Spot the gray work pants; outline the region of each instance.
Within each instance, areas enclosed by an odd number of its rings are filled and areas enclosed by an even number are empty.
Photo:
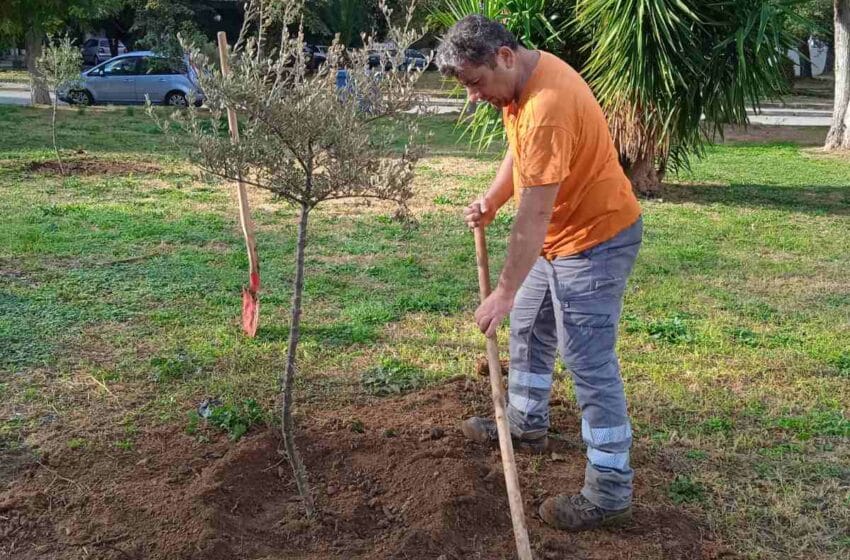
[[[633,471],[628,463],[632,436],[618,360],[615,351],[618,326],[626,284],[640,247],[642,235],[642,219],[611,239],[578,254],[552,260],[538,259],[516,296],[510,319],[510,366],[507,414],[513,434],[518,437],[533,438],[546,434],[549,427],[549,403],[556,350],[572,374],[577,400],[582,413],[581,433],[587,448],[587,462],[583,495],[597,506],[608,509],[621,509],[631,504]]]

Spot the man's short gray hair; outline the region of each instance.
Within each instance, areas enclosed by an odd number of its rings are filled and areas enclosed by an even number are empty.
[[[464,65],[483,66],[495,67],[495,56],[499,48],[504,46],[514,50],[518,49],[519,44],[515,36],[500,23],[479,15],[468,15],[453,25],[444,36],[437,50],[436,62],[442,75],[456,77]]]

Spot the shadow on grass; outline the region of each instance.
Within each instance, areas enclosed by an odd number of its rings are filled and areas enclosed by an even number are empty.
[[[783,187],[753,184],[733,184],[728,186],[705,184],[688,185],[684,184],[665,184],[657,196],[666,202],[677,203],[718,204],[748,208],[771,209],[817,215],[850,215],[850,186],[835,186]]]

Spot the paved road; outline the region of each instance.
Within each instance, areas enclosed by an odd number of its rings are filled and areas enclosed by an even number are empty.
[[[0,105],[10,105],[29,106],[31,102],[30,88],[27,84],[0,82]],[[59,104],[65,104],[63,101]]]
[[[826,104],[810,108],[804,107],[796,108],[792,106],[764,106],[759,114],[749,113],[750,123],[755,124],[790,126],[831,126],[831,111]],[[0,83],[0,105],[30,105],[30,96],[29,87],[25,84]],[[464,104],[454,99],[440,98],[432,98],[427,101],[430,109],[438,114],[455,113],[459,112]]]

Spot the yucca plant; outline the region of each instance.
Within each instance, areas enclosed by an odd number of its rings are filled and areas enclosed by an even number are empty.
[[[535,49],[543,49],[556,54],[561,54],[567,44],[566,37],[568,19],[566,15],[572,11],[573,0],[552,1],[542,0],[445,0],[428,17],[432,29],[445,30],[467,15],[480,14],[490,19],[499,21],[509,29],[526,48]],[[482,103],[475,107],[465,106],[458,124],[464,127],[463,136],[480,149],[488,147],[492,142],[503,138],[504,133],[499,112],[487,104]],[[462,96],[462,91],[458,89],[456,93]]]
[[[581,0],[546,3],[535,0],[446,0],[442,10],[431,15],[431,21],[447,28],[469,13],[478,13],[503,22],[527,48],[541,48],[562,56],[577,41],[582,41],[584,57],[568,59],[589,82],[606,113],[623,166],[637,191],[647,195],[657,191],[668,169],[686,166],[691,155],[700,155],[707,140],[722,134],[724,123],[747,124],[746,106],[757,106],[761,100],[781,95],[787,88],[783,73],[785,53],[795,42],[785,23],[799,17],[793,10],[799,0]],[[503,135],[498,113],[482,105],[471,116],[461,117],[467,139],[481,149]],[[561,15],[555,21],[539,14],[553,14],[553,10]]]
[[[779,96],[786,88],[782,67],[786,51],[795,41],[785,30],[786,19],[795,17],[792,11],[794,0],[719,0],[708,2],[689,0],[634,0],[627,2],[604,0],[578,0],[576,7],[576,28],[587,35],[588,61],[583,71],[607,115],[612,134],[624,167],[637,191],[648,195],[657,191],[667,169],[687,165],[689,155],[701,153],[706,140],[722,132],[723,123],[747,124],[747,105],[757,107],[761,99]]]

